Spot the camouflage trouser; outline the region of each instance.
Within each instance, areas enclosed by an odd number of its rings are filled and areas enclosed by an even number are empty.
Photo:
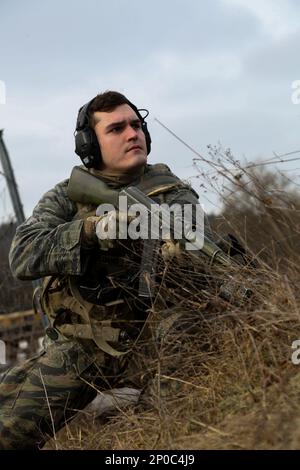
[[[79,410],[84,408],[97,394],[97,389],[101,390],[108,389],[118,383],[120,361],[98,350],[96,359],[90,354],[76,341],[59,340],[49,344],[45,351],[22,364],[7,370],[0,379],[0,449],[32,449],[39,448],[73,416]]]

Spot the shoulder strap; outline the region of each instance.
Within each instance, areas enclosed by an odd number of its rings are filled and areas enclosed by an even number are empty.
[[[142,191],[149,196],[158,194],[169,191],[176,188],[183,187],[181,188],[188,187],[178,177],[173,174],[167,165],[161,164],[157,164],[153,165],[148,165],[145,172],[136,186]]]

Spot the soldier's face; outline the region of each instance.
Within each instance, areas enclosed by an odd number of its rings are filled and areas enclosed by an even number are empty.
[[[93,117],[95,122],[94,129],[101,149],[103,164],[102,169],[108,172],[117,174],[129,172],[133,172],[145,164],[147,160],[147,151],[145,137],[141,127],[141,123],[133,109],[129,105],[125,104],[119,106],[111,112],[95,112]]]

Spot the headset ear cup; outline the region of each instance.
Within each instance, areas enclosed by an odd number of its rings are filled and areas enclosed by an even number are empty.
[[[91,131],[91,138],[93,153],[93,167],[96,168],[100,168],[100,167],[102,160],[102,156],[100,146],[95,132],[91,128],[90,133]]]
[[[93,129],[89,125],[89,120],[88,113],[89,107],[92,102],[94,98],[80,108],[78,114],[76,123],[75,138],[75,152],[81,159],[84,165],[88,168],[94,167],[99,169],[102,158],[100,149],[96,135]]]
[[[151,149],[151,137],[147,127],[147,124],[144,120],[142,123],[142,129],[144,133],[146,142],[147,152],[147,156],[150,153]]]
[[[97,168],[100,166],[101,158],[101,153],[97,138],[94,131],[90,127],[85,127],[85,128],[76,132],[75,137],[75,152],[81,159],[84,165],[88,168],[92,167]]]

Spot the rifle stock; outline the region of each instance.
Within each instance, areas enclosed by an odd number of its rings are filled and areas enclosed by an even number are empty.
[[[119,194],[118,191],[113,190],[107,186],[104,182],[89,173],[80,167],[75,166],[72,171],[69,181],[67,192],[68,197],[73,201],[85,204],[91,204],[98,205],[102,203],[109,203],[118,208],[118,198]]]

